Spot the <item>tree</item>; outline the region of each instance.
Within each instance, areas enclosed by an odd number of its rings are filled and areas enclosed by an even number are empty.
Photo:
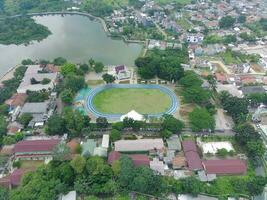
[[[207,79],[208,82],[211,86],[212,90],[214,90],[215,92],[216,88],[216,79],[213,77],[215,76],[209,75],[208,74]]]
[[[213,131],[215,127],[215,120],[213,116],[211,116],[209,112],[204,108],[196,108],[190,113],[189,114],[189,118],[192,130],[196,132],[206,130],[211,130]]]
[[[130,188],[131,190],[143,193],[155,194],[159,194],[162,190],[162,181],[160,176],[156,175],[155,174],[149,167],[143,166],[139,166],[141,167],[137,167],[134,171],[134,175],[133,179],[130,184]]]
[[[87,73],[89,70],[89,66],[86,64],[81,64],[79,69],[81,70],[85,73]]]
[[[25,129],[27,127],[29,123],[33,118],[31,114],[27,113],[23,113],[18,119],[18,120],[24,127]]]
[[[53,64],[57,66],[63,66],[66,62],[67,64],[67,60],[65,58],[61,57],[58,57],[54,59]]]
[[[166,129],[165,129],[160,132],[160,136],[165,139],[165,138],[169,138],[172,134],[172,132]]]
[[[69,63],[64,63],[60,70],[63,76],[66,76],[70,74],[75,74],[77,72],[77,68],[76,68],[75,64]]]
[[[3,105],[0,105],[0,113],[3,115],[7,115],[9,111],[9,106],[5,104],[1,104]]]
[[[103,117],[98,117],[96,120],[96,124],[98,128],[107,128],[109,124],[108,125],[108,121],[107,118]]]
[[[222,149],[218,149],[216,154],[220,157],[224,157],[223,158],[227,156],[228,154],[228,153],[227,149],[223,148]]]
[[[246,120],[246,116],[248,113],[248,102],[246,99],[242,98],[234,97],[227,92],[224,91],[220,93],[220,100],[223,107],[232,117],[235,122],[239,122],[244,121],[244,116]]]
[[[104,68],[104,64],[101,62],[95,62],[94,67],[95,72],[97,73],[101,73],[102,72]]]
[[[249,181],[247,185],[247,189],[249,192],[251,196],[253,196],[260,195],[262,192],[267,183],[267,181],[266,177],[256,176],[257,177],[253,177],[252,180]]]
[[[111,142],[114,142],[121,139],[121,132],[119,130],[113,129],[112,129],[110,134],[110,138]]]
[[[77,174],[82,174],[85,168],[86,162],[85,158],[80,155],[78,155],[72,160],[71,160],[70,164],[71,166]]]
[[[183,122],[175,118],[171,115],[169,115],[165,114],[164,116],[163,114],[163,119],[162,128],[165,130],[167,130],[174,134],[180,133],[184,126]]]
[[[73,101],[74,95],[71,89],[65,89],[61,92],[60,96],[62,101],[67,104],[71,104]]]
[[[193,177],[189,177],[189,178],[182,179],[182,184],[183,192],[185,193],[189,193],[193,195],[193,196],[197,196],[201,191],[202,186],[201,182],[197,179]]]
[[[118,176],[118,180],[119,184],[122,188],[129,189],[130,189],[130,185],[134,177],[134,172],[133,174],[134,168],[134,166],[132,161],[128,156],[123,155],[120,159],[120,172]]]
[[[45,132],[49,135],[63,135],[65,132],[65,124],[63,118],[59,115],[55,114],[51,116],[48,120],[46,124]]]
[[[65,78],[63,83],[64,89],[69,89],[74,93],[78,92],[78,91],[86,86],[85,80],[83,76],[79,76],[71,74],[72,75],[69,75]]]
[[[233,26],[236,20],[236,19],[230,16],[227,16],[223,17],[219,20],[219,24],[220,28],[229,28]]]
[[[102,77],[103,79],[107,84],[112,83],[117,79],[112,75],[105,73]]]
[[[61,143],[58,144],[54,147],[52,155],[54,160],[61,161],[69,160],[71,157],[71,152],[69,147],[65,144],[61,142]]]
[[[49,99],[49,92],[45,91],[47,90],[35,91],[29,91],[28,89],[27,94],[27,102],[43,102]]]
[[[6,188],[0,187],[0,199],[3,200],[9,200],[9,194],[8,190],[4,189]]]
[[[74,110],[70,107],[66,107],[63,112],[63,118],[65,125],[67,133],[71,134],[70,135],[70,137],[76,137],[80,136],[83,129],[88,127],[89,126],[90,118],[87,116],[82,115],[79,111],[75,110]]]
[[[0,138],[2,138],[5,134],[6,136],[7,128],[7,123],[4,116],[0,115]]]
[[[182,93],[183,96],[185,101],[189,103],[194,103],[202,105],[208,102],[210,98],[211,94],[210,91],[204,89],[199,86],[191,86],[193,87],[189,87],[183,90]]]
[[[245,23],[246,21],[246,16],[244,15],[240,15],[237,19],[238,22],[241,23]]]
[[[195,72],[191,71],[186,71],[184,77],[182,77],[179,81],[180,84],[185,87],[197,86],[201,86],[203,82]]]
[[[22,60],[21,64],[24,65],[31,65],[35,63],[30,59],[25,59],[23,60]]]

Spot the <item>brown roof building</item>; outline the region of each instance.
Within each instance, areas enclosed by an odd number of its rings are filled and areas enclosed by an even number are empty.
[[[52,139],[50,140],[27,140],[21,141],[15,144],[14,150],[14,154],[16,159],[28,159],[28,158],[45,159],[51,157],[53,149],[58,143],[59,145],[60,140]]]
[[[183,149],[189,170],[193,171],[202,170],[203,168],[201,160],[199,155],[197,151],[197,147],[194,141],[183,141],[182,143]]]
[[[148,156],[141,154],[129,154],[131,155],[126,155],[128,156],[132,159],[134,166],[149,166],[150,161],[148,157]],[[108,163],[111,165],[114,161],[119,160],[122,154],[118,153],[120,152],[113,151],[109,153],[108,159]]]
[[[9,99],[5,101],[5,105],[6,104],[12,107],[23,106],[26,100],[27,96],[26,94],[18,93],[15,94]]]
[[[180,169],[186,167],[186,159],[184,155],[180,154],[179,154],[175,156],[172,161],[172,168],[175,169]]]
[[[203,161],[203,166],[207,174],[226,175],[232,175],[245,174],[247,170],[247,167],[245,162],[241,160],[237,159],[229,159],[227,160],[209,160]]]

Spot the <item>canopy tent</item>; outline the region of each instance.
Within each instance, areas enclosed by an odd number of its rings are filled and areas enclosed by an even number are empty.
[[[143,115],[142,115],[138,113],[134,110],[130,111],[130,112],[126,114],[121,116],[120,119],[122,122],[124,119],[125,118],[130,118],[137,121],[144,121],[145,120]]]

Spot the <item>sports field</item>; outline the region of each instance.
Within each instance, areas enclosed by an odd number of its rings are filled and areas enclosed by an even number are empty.
[[[116,114],[123,114],[127,113],[132,110],[136,111],[143,114],[153,114],[165,112],[171,107],[172,102],[170,96],[158,89],[134,88],[111,88],[102,91],[95,95],[93,99],[93,104],[96,110],[103,113]]]

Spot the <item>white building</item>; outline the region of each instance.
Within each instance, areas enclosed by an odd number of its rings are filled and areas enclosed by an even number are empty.
[[[41,70],[44,70],[38,65],[29,65],[19,86],[17,90],[17,93],[26,93],[27,90],[32,91],[39,91],[44,90],[53,89],[56,83],[58,73],[47,73]],[[45,79],[49,79],[51,81],[48,83],[40,83]],[[37,82],[33,84],[33,80]]]

